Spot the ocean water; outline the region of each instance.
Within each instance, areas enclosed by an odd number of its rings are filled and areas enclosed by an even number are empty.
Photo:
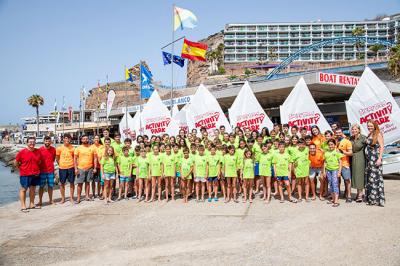
[[[6,204],[11,202],[18,201],[19,197],[18,195],[19,187],[19,178],[17,174],[15,173],[11,173],[11,168],[6,167],[2,164],[0,162],[0,206],[2,206]]]

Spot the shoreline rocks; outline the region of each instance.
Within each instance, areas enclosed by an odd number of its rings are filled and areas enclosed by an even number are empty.
[[[6,167],[11,167],[11,172],[18,171],[18,170],[14,165],[14,161],[17,153],[24,148],[22,145],[14,144],[0,144],[0,161],[3,162]]]

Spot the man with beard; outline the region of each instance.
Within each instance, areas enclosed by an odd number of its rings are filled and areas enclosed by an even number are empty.
[[[93,174],[98,170],[93,166],[97,164],[97,156],[95,156],[95,150],[89,143],[88,136],[84,134],[81,138],[81,145],[75,149],[74,156],[75,154],[74,161],[75,173],[77,176],[76,180],[77,186],[77,199],[76,203],[80,203],[81,198],[81,194],[83,186],[83,183],[85,183],[85,198],[87,201],[91,200],[90,195],[90,184],[93,180]]]
[[[53,198],[54,176],[54,163],[56,156],[56,149],[51,145],[52,141],[50,136],[46,136],[44,139],[44,144],[39,150],[42,159],[40,165],[40,180],[39,197],[39,201],[38,206],[41,207],[42,205],[42,199],[44,192],[44,188],[47,184],[49,199],[49,204],[54,204]]]

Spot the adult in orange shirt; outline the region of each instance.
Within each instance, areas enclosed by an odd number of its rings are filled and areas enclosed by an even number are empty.
[[[61,204],[65,203],[65,184],[68,179],[70,186],[70,202],[74,204],[74,183],[75,179],[74,162],[74,147],[70,143],[72,137],[68,134],[64,134],[63,139],[63,145],[57,147],[56,152],[56,160],[59,166],[60,189],[61,195]]]
[[[350,156],[352,156],[352,144],[350,140],[346,138],[346,137],[341,128],[337,128],[335,131],[335,138],[337,142],[337,149],[344,155],[341,159],[342,163],[342,168],[341,175],[344,180],[345,184],[345,191],[346,203],[350,203],[352,202],[351,195],[351,179],[350,160]],[[339,190],[340,188],[340,179],[339,181]],[[340,194],[340,189],[339,192]]]
[[[77,176],[76,180],[77,186],[77,199],[76,203],[80,204],[81,198],[81,194],[83,186],[83,183],[85,183],[85,198],[87,201],[91,200],[90,195],[90,184],[93,180],[93,173],[95,173],[97,169],[93,166],[97,164],[97,156],[95,156],[95,151],[89,143],[88,136],[84,134],[81,138],[81,145],[75,149],[74,155],[75,155],[74,159],[74,163],[75,173]]]
[[[317,149],[321,149],[321,145],[326,141],[325,137],[322,135],[320,130],[318,126],[314,125],[311,127],[312,139],[311,141],[316,145]]]
[[[324,154],[322,150],[317,148],[316,144],[312,143],[309,146],[309,159],[311,163],[310,164],[310,172],[309,176],[310,180],[310,184],[312,195],[312,200],[315,200],[316,196],[316,182],[314,182],[315,178],[319,177],[320,185],[319,198],[320,200],[324,200],[323,196],[325,192],[326,194],[325,187],[325,182],[326,184],[325,177],[324,165],[325,159]]]
[[[94,168],[96,168],[96,170],[93,174],[92,189],[92,193],[94,198],[99,197],[101,197],[100,191],[101,193],[100,178],[100,173],[101,175],[99,160],[100,162],[98,154],[102,149],[104,153],[103,146],[100,142],[100,137],[97,135],[96,134],[94,138],[94,142],[91,146],[94,150],[96,159],[95,161]],[[96,196],[96,192],[97,190],[97,194]]]

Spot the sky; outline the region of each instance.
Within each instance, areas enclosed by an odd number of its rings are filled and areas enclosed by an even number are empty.
[[[192,29],[179,30],[175,32],[175,38],[186,36],[189,40],[196,41],[222,30],[226,23],[285,22],[334,21],[352,21],[375,17],[380,14],[392,14],[400,12],[400,0],[394,0],[314,0],[282,0],[278,1],[262,0],[231,1],[227,0],[188,0],[184,1],[156,0],[137,1],[131,0],[24,0],[0,0],[0,90],[2,103],[0,107],[0,124],[22,123],[21,118],[35,115],[34,109],[28,105],[26,99],[33,94],[38,94],[44,97],[45,103],[40,109],[40,113],[47,113],[54,109],[54,101],[61,108],[63,95],[66,100],[66,105],[77,109],[79,105],[79,91],[83,85],[88,90],[96,86],[97,82],[104,84],[108,75],[109,82],[120,81],[124,79],[124,66],[133,66],[143,59],[148,63],[155,79],[166,85],[170,85],[171,79],[170,67],[163,65],[160,48],[172,40],[172,4],[191,10],[198,17],[198,26]],[[184,85],[186,80],[186,70],[175,67],[174,86]],[[175,49],[176,55],[180,53],[182,42],[178,42]]]

